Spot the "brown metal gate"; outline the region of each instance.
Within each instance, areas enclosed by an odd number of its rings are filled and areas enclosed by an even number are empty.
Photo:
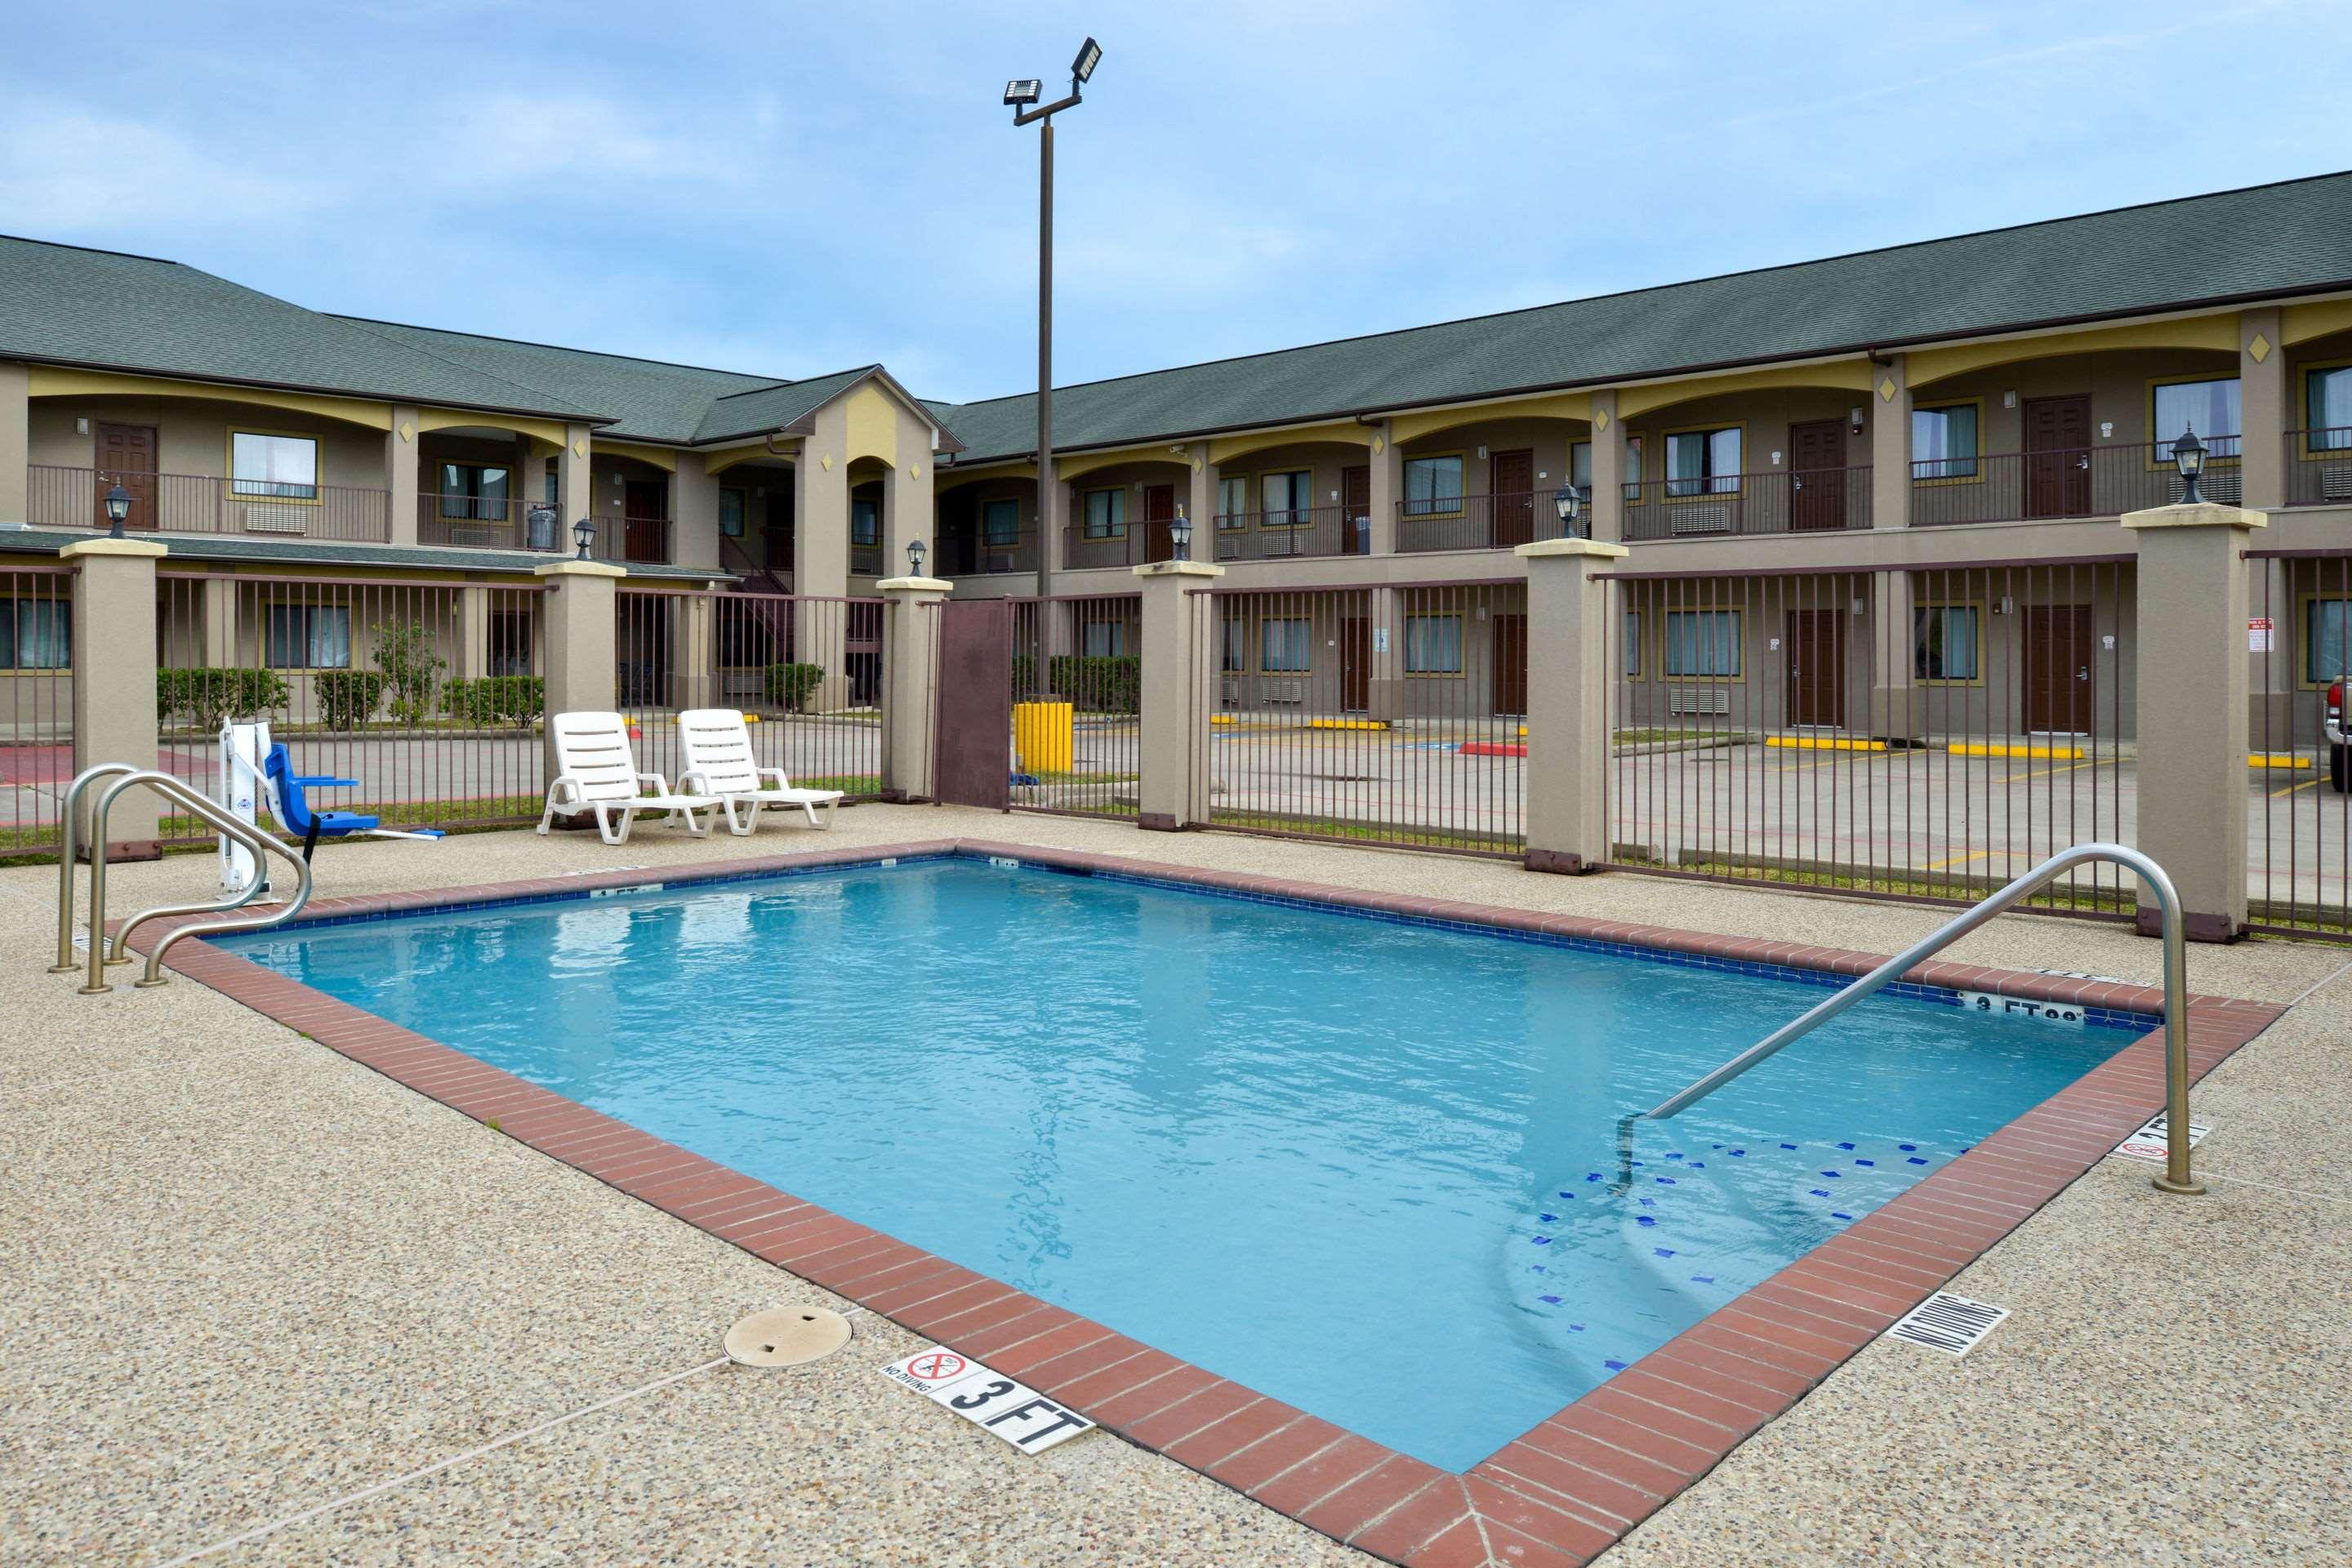
[[[1010,741],[1012,712],[1013,601],[1008,600],[949,600],[940,605],[935,710],[937,795],[941,803],[1004,810],[1010,807]]]
[[[2352,551],[2248,551],[2252,583],[2249,637],[2254,708],[2249,754],[2249,916],[2252,930],[2352,941],[2352,745],[2344,744],[2347,689],[2352,685]]]

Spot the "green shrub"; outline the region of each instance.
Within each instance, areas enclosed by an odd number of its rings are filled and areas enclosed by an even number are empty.
[[[540,718],[544,709],[544,678],[536,676],[503,676],[475,679],[457,679],[446,681],[443,689],[443,710],[454,720],[478,727],[505,726],[524,727]]]
[[[1012,683],[1012,694],[1016,703],[1037,694],[1033,683],[1035,670],[1034,655],[1021,653],[1013,656],[1011,663]]]
[[[397,722],[413,727],[420,724],[435,711],[434,699],[448,662],[436,655],[435,635],[421,620],[404,624],[376,625],[370,629],[376,635],[374,661],[389,693],[391,715]]]
[[[387,678],[379,671],[332,670],[320,672],[311,677],[319,718],[331,730],[347,731],[360,729],[373,717],[382,700]]]
[[[1140,658],[1137,656],[1097,656],[1056,655],[1049,660],[1050,685],[1054,693],[1070,699],[1076,707],[1091,712],[1139,713]]]
[[[802,710],[817,690],[824,676],[824,666],[813,663],[780,663],[768,665],[765,671],[765,697],[769,704],[793,710]]]
[[[197,668],[159,668],[157,672],[157,702],[160,718],[167,724],[176,720],[202,732],[216,732],[226,720],[254,720],[283,708],[289,697],[287,682],[273,671],[257,669]]]

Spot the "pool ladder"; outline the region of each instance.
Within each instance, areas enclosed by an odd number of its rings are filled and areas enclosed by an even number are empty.
[[[2183,915],[2177,889],[2160,866],[2138,850],[2110,843],[2090,841],[2059,852],[1745,1051],[1647,1110],[1624,1115],[1618,1122],[1619,1193],[1632,1186],[1633,1126],[1641,1121],[1669,1119],[1897,979],[1916,965],[2078,866],[2097,861],[2112,862],[2131,870],[2154,890],[2161,912],[2167,1086],[2167,1157],[2165,1173],[2150,1179],[2158,1190],[2193,1195],[2206,1191],[2191,1172],[2188,1098],[2189,1079]]]
[[[77,807],[86,790],[103,778],[112,780],[100,795],[92,812],[91,839],[98,851],[91,857],[86,984],[79,989],[85,995],[110,992],[103,972],[108,965],[131,962],[127,941],[134,929],[156,918],[192,914],[225,914],[248,904],[267,884],[259,870],[266,854],[274,852],[292,864],[299,881],[293,897],[274,911],[259,918],[191,921],[169,931],[148,955],[139,988],[166,984],[162,970],[163,956],[173,944],[189,937],[267,929],[294,919],[308,903],[313,886],[310,868],[297,848],[248,823],[173,775],[125,763],[96,763],[73,778],[61,797],[57,961],[49,973],[70,973],[82,967],[73,950]],[[113,802],[132,788],[147,788],[252,851],[256,870],[242,891],[232,898],[146,909],[125,920],[113,934],[110,952],[106,939],[107,826]]]

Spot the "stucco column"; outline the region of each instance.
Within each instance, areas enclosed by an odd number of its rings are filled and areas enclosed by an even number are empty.
[[[920,458],[886,469],[883,481],[882,572],[885,576],[904,570],[908,563],[907,546],[910,542],[922,541],[928,552],[936,545],[934,478],[928,460]]]
[[[1209,717],[1215,710],[1218,650],[1216,630],[1202,600],[1187,591],[1207,587],[1226,570],[1211,563],[1187,560],[1153,563],[1132,567],[1141,590],[1141,657],[1139,826],[1150,831],[1176,831],[1206,825],[1211,795]]]
[[[1514,547],[1527,568],[1529,668],[1540,674],[1528,682],[1528,763],[1525,789],[1527,869],[1581,875],[1607,859],[1610,844],[1604,787],[1610,753],[1607,709],[1609,587],[1596,574],[1630,552],[1622,543],[1580,539],[1546,539]]]
[[[1909,742],[1923,734],[1925,713],[1916,679],[1914,650],[1915,581],[1910,572],[1882,570],[1872,574],[1869,647],[1866,651],[1871,671],[1870,736],[1893,742]]]
[[[1907,529],[1912,491],[1911,397],[1907,388],[1906,355],[1895,354],[1885,364],[1874,365],[1870,401],[1871,518],[1874,529]]]
[[[1037,479],[1037,499],[1040,564],[1037,592],[1041,596],[1054,592],[1054,580],[1066,567],[1068,560],[1064,531],[1068,519],[1066,487],[1057,477],[1040,473]]]
[[[1207,460],[1207,444],[1195,444],[1189,456],[1190,469],[1185,513],[1193,529],[1191,552],[1198,559],[1214,561],[1216,554],[1216,502],[1220,476],[1218,466]]]
[[[151,770],[157,766],[159,718],[156,700],[157,593],[155,563],[168,552],[163,542],[100,538],[68,542],[59,554],[73,568],[71,661],[74,773],[103,761]],[[105,858],[110,860],[160,858],[161,797],[143,788],[123,793],[110,816]],[[89,813],[105,785],[85,791],[76,830],[86,852],[92,842]]]
[[[413,407],[394,405],[391,409],[391,426],[385,435],[385,482],[388,494],[388,542],[411,546],[418,542],[420,521],[420,472],[417,411]]]
[[[1393,587],[1374,587],[1370,596],[1371,639],[1368,689],[1368,717],[1394,723],[1405,718],[1407,686],[1402,667],[1403,626],[1399,594]]]
[[[708,470],[706,458],[698,453],[678,453],[670,486],[673,564],[714,570],[719,566],[719,482]]]
[[[850,510],[846,467],[836,454],[814,449],[805,447],[794,468],[794,593],[802,595],[841,596],[848,588]],[[803,606],[795,617],[793,660],[823,666],[824,673],[809,700],[818,711],[833,711],[845,705],[848,690],[845,670],[845,605]]]
[[[237,610],[238,600],[237,586],[234,579],[209,577],[203,579],[200,605],[199,654],[204,668],[221,669],[242,668],[249,662],[240,652]]]
[[[1616,414],[1617,395],[1613,389],[1601,389],[1591,393],[1591,499],[1585,532],[1595,542],[1616,543],[1624,536],[1624,434]]]
[[[582,518],[593,515],[597,509],[592,488],[592,452],[590,426],[577,424],[567,426],[565,446],[557,453],[560,520],[558,548],[569,547],[572,527]]]
[[[2249,710],[2250,674],[2247,655],[2248,573],[2241,553],[2249,532],[2268,523],[2261,512],[2208,503],[2150,509],[2122,517],[2137,547],[2137,847],[2163,867],[2180,893],[2191,941],[2232,941],[2244,933],[2247,919],[2248,823],[2244,715]],[[2143,904],[2137,923],[2145,933],[2158,930],[2158,910]]]
[[[2285,353],[2280,346],[2280,313],[2275,308],[2240,312],[2238,375],[2241,388],[2241,505],[2256,509],[2278,508],[2285,505],[2285,432],[2294,422]]]
[[[458,590],[459,654],[453,673],[458,679],[481,679],[489,674],[489,629],[491,589],[469,586]]]
[[[934,668],[942,602],[952,593],[952,582],[930,577],[894,577],[882,580],[876,587],[887,602],[883,642],[884,724],[882,741],[882,798],[887,802],[920,802],[936,798],[934,740]]]
[[[0,521],[28,521],[29,406],[29,372],[23,363],[0,363]]]
[[[545,715],[574,711],[614,711],[617,708],[616,586],[625,570],[601,562],[562,559],[539,566],[534,574],[544,580]],[[550,725],[545,748],[547,778],[551,781],[559,773]]]
[[[1393,554],[1397,552],[1399,511],[1402,486],[1401,454],[1390,437],[1391,427],[1385,420],[1376,426],[1369,451],[1370,506],[1369,553],[1375,556]]]
[[[680,595],[672,601],[672,613],[668,619],[670,686],[672,705],[681,710],[721,705],[717,687],[718,657],[715,643],[715,616],[712,597],[706,594]]]

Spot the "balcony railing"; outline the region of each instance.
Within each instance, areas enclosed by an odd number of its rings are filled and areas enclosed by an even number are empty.
[[[2285,504],[2290,505],[2352,505],[2352,426],[2287,431],[2285,438]]]
[[[528,515],[532,507],[547,505],[512,498],[503,499],[452,494],[420,496],[417,537],[419,544],[440,547],[514,550],[565,551],[573,547],[570,525],[558,509],[554,513],[552,525],[537,542],[530,539]]]
[[[1759,472],[1637,481],[1624,486],[1624,538],[1637,540],[1844,531],[1871,527],[1871,468],[1860,467],[1803,470],[1776,469]]]
[[[1406,500],[1397,503],[1397,550],[1401,552],[1506,549],[1558,532],[1555,491],[1546,489]]]
[[[2165,447],[2135,441],[2100,447],[1914,460],[1910,521],[1913,526],[2105,517],[2178,502],[2184,488]],[[2200,489],[2207,499],[2234,504],[2241,493],[2237,436],[2203,437],[2209,457]]]
[[[993,539],[966,535],[942,537],[938,542],[933,568],[940,576],[951,578],[992,574],[1034,574],[1038,562],[1037,538],[1034,531],[1024,529],[1011,538],[1000,536]]]
[[[1214,560],[1235,561],[1321,557],[1368,553],[1370,546],[1369,519],[1354,509],[1335,505],[1279,511],[1217,515],[1213,520]],[[1200,537],[1195,533],[1195,554],[1199,554]]]
[[[591,516],[596,530],[591,550],[592,558],[614,563],[666,564],[675,562],[672,547],[674,526],[670,519],[598,514]],[[568,528],[564,539],[570,543]]]
[[[108,490],[120,484],[133,499],[126,526],[131,530],[302,538],[352,542],[389,542],[390,496],[387,490],[326,485],[297,485],[168,473],[128,472],[82,467],[28,465],[26,521],[39,527],[106,529],[102,500]]]

